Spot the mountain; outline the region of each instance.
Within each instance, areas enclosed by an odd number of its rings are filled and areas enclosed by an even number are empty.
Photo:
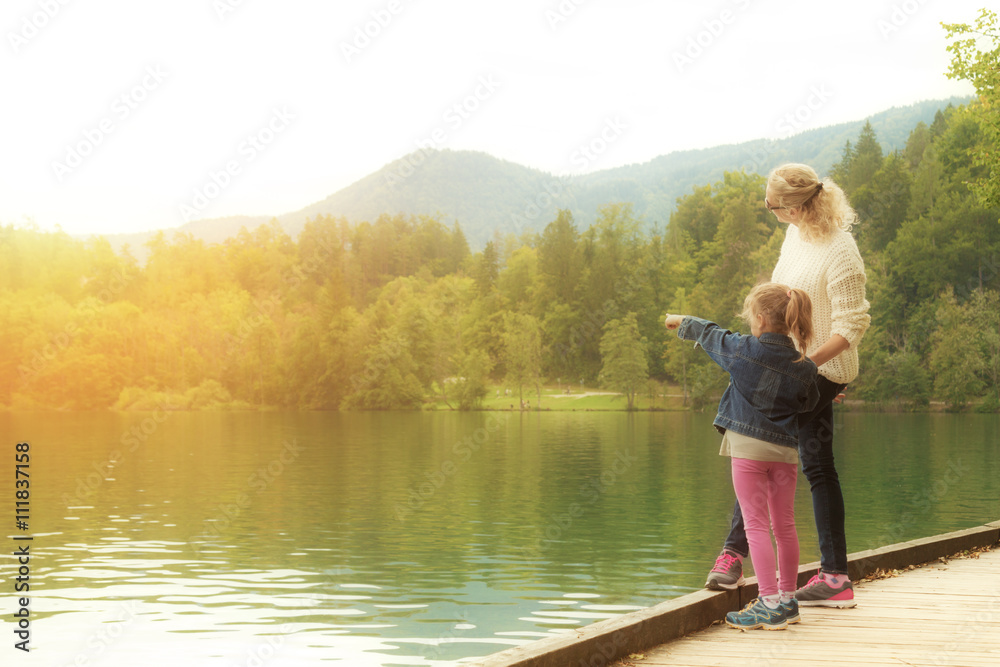
[[[290,237],[296,237],[308,219],[321,215],[343,217],[355,223],[397,213],[438,216],[447,227],[458,220],[473,250],[480,250],[496,232],[504,234],[543,229],[560,208],[569,209],[582,230],[595,220],[598,207],[612,202],[629,201],[648,224],[665,228],[678,197],[688,194],[692,188],[720,180],[724,172],[743,170],[764,174],[783,162],[801,162],[812,165],[822,176],[840,159],[846,142],[855,142],[866,120],[870,122],[886,152],[903,148],[911,131],[920,121],[930,125],[936,113],[950,105],[966,104],[968,98],[925,101],[904,107],[895,107],[862,120],[806,131],[783,139],[765,139],[704,149],[673,152],[646,162],[575,176],[556,176],[477,152],[425,149],[400,158],[321,201],[277,218]],[[173,231],[188,232],[209,242],[218,242],[238,232],[241,226],[254,227],[271,219],[266,217],[234,217],[192,222]],[[156,232],[141,235],[109,235],[113,247],[120,248],[127,236],[136,256],[143,254],[139,246]]]
[[[544,172],[499,159],[484,153],[452,150],[422,150],[397,160],[322,201],[296,212],[278,217],[290,234],[299,232],[307,219],[322,215],[342,216],[354,222],[377,219],[379,215],[396,213],[438,215],[448,227],[457,219],[473,248],[480,249],[498,228],[501,232],[515,231],[510,216],[524,213],[529,204],[558,179]],[[565,196],[545,208],[535,222],[542,227],[550,221],[558,207],[571,208]]]

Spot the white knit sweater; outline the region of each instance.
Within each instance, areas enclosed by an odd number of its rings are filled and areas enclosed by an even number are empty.
[[[848,349],[819,367],[819,373],[835,383],[850,383],[858,374],[858,347],[870,323],[868,312],[870,305],[865,296],[866,277],[863,262],[855,241],[849,232],[838,230],[827,240],[812,242],[803,241],[797,227],[791,223],[787,228],[779,259],[772,274],[772,281],[805,290],[813,302],[813,337],[806,354],[810,355],[834,334],[842,335],[851,344]]]

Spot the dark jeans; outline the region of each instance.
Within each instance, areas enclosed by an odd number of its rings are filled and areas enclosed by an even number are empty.
[[[848,574],[845,528],[845,511],[843,495],[834,463],[833,448],[833,415],[832,400],[846,387],[819,376],[818,381],[820,398],[814,411],[800,415],[799,425],[800,429],[798,451],[803,472],[811,487],[812,499],[821,555],[821,570],[830,574]],[[741,509],[737,500],[734,508],[731,531],[723,546],[747,558],[749,550]]]

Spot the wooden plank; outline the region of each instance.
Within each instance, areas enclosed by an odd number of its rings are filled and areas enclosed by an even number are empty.
[[[993,524],[986,525],[927,538],[923,538],[866,551],[853,553],[849,557],[848,569],[852,579],[861,579],[878,569],[893,569],[924,562],[935,561],[940,558],[985,545],[994,545],[1000,542],[1000,530]],[[804,583],[800,571],[800,585]]]
[[[802,607],[802,622],[780,632],[753,631],[743,633],[720,624],[647,652],[644,658],[632,661],[636,666],[685,665],[704,667],[709,665],[756,664],[831,667],[838,665],[888,665],[994,667],[1000,664],[1000,590],[995,573],[1000,566],[1000,550],[995,549],[976,559],[961,559],[907,571],[897,577],[856,584],[857,607],[848,609]]]
[[[950,664],[949,657],[960,656],[964,659],[990,662],[995,665],[1000,657],[1000,652],[991,652],[963,645],[914,646],[912,640],[909,645],[895,647],[869,642],[861,643],[803,636],[789,642],[779,642],[770,636],[778,633],[768,633],[757,641],[753,640],[747,632],[744,637],[731,641],[719,641],[687,645],[680,642],[656,649],[648,654],[649,659],[660,656],[681,657],[692,655],[731,656],[745,656],[767,653],[771,658],[786,657],[801,660],[808,664],[815,660],[826,659],[861,660],[879,657],[918,656],[932,657],[941,664]]]
[[[981,652],[961,651],[944,651],[934,652],[899,649],[885,649],[876,644],[866,645],[850,645],[850,650],[845,648],[845,644],[832,642],[824,643],[811,640],[807,643],[786,647],[755,645],[751,642],[747,642],[742,646],[732,646],[715,645],[711,648],[699,647],[698,651],[677,649],[671,650],[656,650],[637,662],[647,664],[656,658],[678,658],[685,659],[697,656],[710,656],[714,658],[753,657],[767,657],[771,659],[785,658],[799,660],[807,664],[820,660],[861,661],[877,658],[923,657],[941,664],[950,664],[951,658],[960,656],[965,661],[982,661],[995,665],[999,655]]]
[[[642,651],[648,658],[629,662],[636,665],[681,664],[699,665],[740,664],[749,655],[769,664],[809,665],[900,664],[922,665],[959,664],[980,667],[1000,665],[1000,650],[983,652],[982,647],[1000,646],[1000,592],[995,574],[1000,567],[1000,551],[993,549],[977,558],[937,560],[967,549],[996,544],[1000,541],[1000,521],[989,525],[849,555],[850,573],[854,580],[880,569],[901,569],[900,575],[855,585],[858,607],[851,609],[802,608],[803,622],[781,632],[754,631],[746,634],[720,625],[688,635],[722,617],[726,611],[741,608],[757,593],[755,578],[735,591],[720,593],[699,591],[648,609],[610,619],[483,658],[474,664],[491,667],[562,667],[566,665],[611,665],[620,657]],[[817,570],[818,562],[800,566],[799,579],[801,585]],[[928,563],[919,569],[903,569],[915,563]],[[657,656],[671,656],[669,663]]]
[[[659,655],[650,657],[634,663],[638,666],[660,666],[664,665],[698,667],[721,665],[729,666],[745,664],[754,665],[767,665],[775,667],[826,667],[864,665],[908,665],[918,667],[934,667],[962,665],[962,667],[996,667],[998,657],[977,658],[964,655],[947,656],[943,659],[920,654],[892,655],[873,654],[865,656],[841,656],[834,653],[823,654],[815,651],[796,656],[780,656],[750,653],[727,655]]]

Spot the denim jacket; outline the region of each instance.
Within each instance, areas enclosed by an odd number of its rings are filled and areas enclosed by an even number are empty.
[[[687,316],[676,331],[679,338],[696,341],[716,363],[729,373],[731,380],[721,399],[714,425],[722,432],[729,429],[737,433],[784,446],[798,447],[798,414],[813,409],[819,398],[817,383],[817,366],[810,360],[796,361],[800,355],[787,335],[765,332],[757,337],[730,332],[709,321]]]

